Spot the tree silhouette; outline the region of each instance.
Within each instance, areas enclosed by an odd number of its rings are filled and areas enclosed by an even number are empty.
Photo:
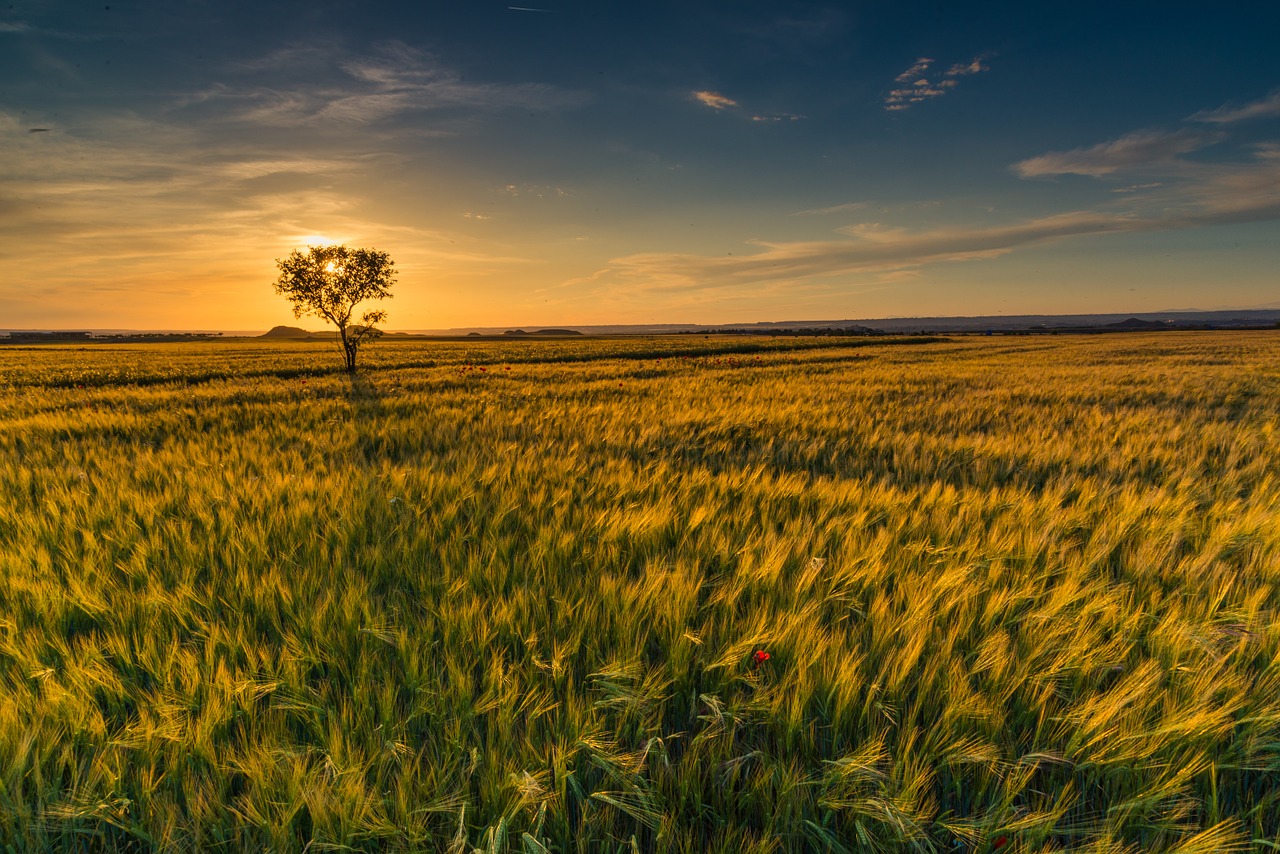
[[[380,310],[367,311],[361,316],[359,325],[351,325],[351,318],[356,306],[364,300],[392,298],[389,288],[397,281],[394,263],[385,251],[337,246],[309,246],[306,254],[295,249],[287,258],[275,260],[280,272],[274,290],[292,301],[295,318],[311,313],[323,318],[337,327],[347,372],[355,372],[357,354],[361,344],[382,334],[373,324],[385,322],[387,312]]]

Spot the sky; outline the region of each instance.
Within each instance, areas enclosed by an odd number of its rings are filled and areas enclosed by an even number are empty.
[[[240,2],[236,0],[0,0],[0,328],[263,329],[295,322],[288,302],[275,293],[276,260],[311,245],[339,243],[388,251],[399,269],[387,328],[745,322],[945,315],[1097,313],[1280,306],[1280,3],[1055,3],[605,2],[601,0]]]

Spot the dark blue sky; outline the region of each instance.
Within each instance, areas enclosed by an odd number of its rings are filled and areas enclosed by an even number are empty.
[[[339,241],[389,250],[402,271],[391,327],[868,317],[892,315],[1117,311],[1279,305],[1280,212],[1280,4],[985,4],[751,3],[291,3],[27,2],[0,5],[0,240],[8,275],[0,283],[0,326],[266,327],[288,319],[288,308],[270,289],[275,259],[309,243]]]

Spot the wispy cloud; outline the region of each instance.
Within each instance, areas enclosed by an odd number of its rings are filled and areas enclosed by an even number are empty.
[[[911,83],[923,76],[934,62],[931,58],[922,57],[917,59],[915,63],[896,77],[895,81],[901,83]]]
[[[466,80],[430,55],[399,42],[390,42],[374,55],[346,56],[334,44],[309,45],[285,47],[252,61],[239,63],[235,70],[248,77],[241,85],[220,83],[178,99],[177,107],[222,103],[233,105],[230,118],[261,125],[296,126],[321,122],[364,125],[406,115],[460,107],[476,113],[509,110],[550,111],[578,106],[586,100],[583,94],[540,83],[488,83]],[[254,82],[261,74],[297,81],[287,87],[258,85]]]
[[[131,38],[131,32],[110,32],[103,30],[63,30],[32,26],[24,21],[0,21],[0,33],[28,34],[62,41],[88,43],[112,39],[121,40]],[[11,11],[14,6],[10,5]]]
[[[1134,229],[1138,224],[1119,215],[1077,212],[992,228],[956,228],[914,232],[867,223],[840,230],[851,239],[787,243],[749,242],[759,250],[747,254],[716,257],[679,253],[641,253],[613,259],[595,278],[609,278],[643,284],[654,290],[679,290],[721,288],[775,281],[798,281],[844,275],[909,269],[928,264],[994,258],[1012,251],[1017,247],[1083,235]]]
[[[145,304],[148,295],[163,295],[180,269],[183,281],[198,290],[203,283],[254,282],[289,245],[290,235],[341,234],[368,241],[371,231],[383,236],[390,228],[372,222],[353,190],[385,164],[366,155],[313,155],[292,146],[287,153],[275,152],[245,137],[225,144],[197,129],[129,115],[79,118],[89,129],[28,135],[18,117],[0,112],[0,137],[9,141],[0,164],[0,198],[12,204],[0,204],[0,258],[13,282],[39,282],[48,292],[25,291],[14,299],[61,299],[78,306],[88,285],[129,289]],[[405,240],[405,258],[430,258],[433,252],[452,251],[453,234],[418,232]],[[47,266],[49,256],[62,259],[53,274]]]
[[[867,222],[838,229],[839,239],[793,242],[748,241],[748,253],[718,256],[677,253],[643,253],[614,258],[588,281],[621,283],[653,291],[696,291],[757,286],[763,283],[819,281],[865,274],[887,275],[935,264],[992,259],[1029,247],[1089,236],[1178,230],[1208,225],[1280,220],[1280,145],[1257,146],[1248,160],[1233,163],[1185,164],[1175,185],[1156,181],[1124,188],[1145,193],[1115,199],[1115,204],[1094,210],[1080,210],[998,225],[911,230]],[[858,208],[851,205],[797,212],[820,214]]]
[[[716,111],[723,111],[739,108],[739,101],[714,91],[706,90],[698,90],[690,93],[692,99]],[[803,120],[804,116],[787,112],[776,113],[758,113],[750,115],[751,122],[768,124],[786,122],[793,122]],[[738,115],[744,115],[740,111]]]
[[[1181,155],[1202,149],[1220,140],[1222,135],[1197,129],[1182,129],[1174,131],[1154,130],[1135,131],[1113,140],[1088,147],[1061,152],[1051,152],[1016,163],[1013,170],[1023,178],[1075,174],[1099,177],[1123,171],[1169,165]]]
[[[1130,185],[1125,187],[1114,188],[1110,191],[1113,193],[1134,193],[1157,188],[1164,186],[1164,182],[1157,181],[1155,182],[1150,182]]]
[[[797,216],[826,215],[842,213],[848,213],[864,209],[868,207],[869,203],[862,201],[841,204],[827,207],[795,211],[790,215]]]
[[[983,61],[983,57],[976,57],[967,63],[960,63],[952,65],[945,74],[946,77],[968,76],[989,70],[989,67]]]
[[[490,110],[514,108],[540,110],[571,106],[581,102],[581,97],[549,85],[530,83],[506,84],[468,82],[454,71],[441,65],[428,55],[402,44],[392,44],[387,47],[383,57],[355,59],[342,64],[342,69],[354,79],[368,85],[369,90],[334,99],[319,115],[347,115],[359,121],[373,120],[397,112],[459,106]]]
[[[1227,124],[1254,119],[1280,116],[1280,89],[1265,97],[1241,106],[1225,105],[1216,109],[1198,112],[1188,118],[1192,121],[1220,124]]]
[[[739,104],[733,99],[719,93],[707,90],[692,91],[692,97],[701,103],[716,110],[721,110],[732,107],[736,107]]]
[[[370,187],[400,186],[422,135],[465,131],[491,113],[569,108],[584,101],[579,93],[540,84],[467,80],[429,55],[397,43],[355,56],[333,43],[292,46],[246,62],[224,65],[203,89],[172,97],[167,107],[142,114],[115,109],[82,110],[55,123],[38,114],[20,117],[0,110],[0,138],[7,142],[0,166],[0,255],[10,281],[40,283],[48,292],[29,288],[14,296],[33,317],[51,300],[74,304],[90,283],[158,296],[180,274],[192,288],[258,280],[300,235],[339,236],[362,243],[397,240],[396,255],[403,269],[438,270],[461,267],[470,275],[529,260],[475,244],[484,208],[473,208],[468,229],[442,231],[397,225],[414,219],[394,192],[369,204]],[[562,198],[568,189],[520,185],[519,195]],[[156,312],[164,300],[138,297]],[[184,309],[169,302],[163,310],[179,315]],[[51,275],[48,257],[63,259]],[[52,127],[52,132],[27,133],[33,127]],[[17,292],[0,288],[0,301]]]
[[[514,197],[531,197],[540,199],[547,198],[565,199],[572,195],[571,191],[562,187],[550,185],[526,184],[506,184],[500,189],[504,194]]]
[[[883,101],[887,111],[904,111],[919,103],[942,96],[958,86],[958,78],[973,75],[990,70],[980,55],[966,63],[953,64],[939,78],[930,79],[930,70],[935,62],[932,58],[920,57],[907,69],[895,77],[895,82],[900,85],[890,91]]]

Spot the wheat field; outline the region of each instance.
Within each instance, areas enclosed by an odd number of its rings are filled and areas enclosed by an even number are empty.
[[[168,345],[0,348],[0,841],[11,851],[675,851],[1200,852],[1280,849],[1280,332],[938,339],[640,339],[488,342],[377,342],[354,379],[340,372],[337,350],[320,343],[210,342]]]

